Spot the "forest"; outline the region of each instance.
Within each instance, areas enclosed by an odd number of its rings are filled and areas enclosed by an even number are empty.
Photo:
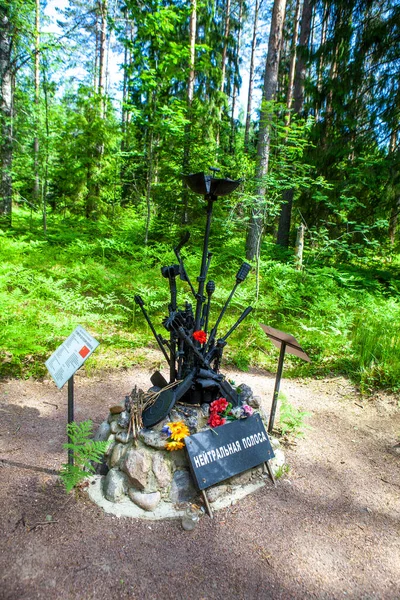
[[[213,310],[222,308],[242,259],[249,261],[253,269],[228,309],[227,327],[249,303],[255,309],[233,336],[225,359],[244,371],[252,366],[275,370],[277,354],[258,325],[263,323],[295,335],[312,359],[310,364],[288,357],[285,374],[311,376],[345,373],[367,394],[377,388],[400,390],[400,250],[399,223],[400,201],[400,4],[394,0],[113,0],[65,0],[51,17],[43,0],[0,0],[0,306],[0,376],[40,377],[45,374],[44,362],[78,323],[87,328],[102,344],[86,369],[121,368],[147,360],[147,347],[157,347],[133,299],[140,292],[159,331],[168,301],[168,291],[159,269],[173,260],[173,248],[187,230],[192,236],[182,252],[193,280],[198,274],[205,220],[204,200],[184,187],[181,175],[220,168],[219,176],[243,180],[236,192],[217,201],[211,232],[212,260],[210,271],[217,284]],[[119,84],[112,85],[112,70],[120,72]],[[180,284],[180,302],[187,297],[187,286]]]

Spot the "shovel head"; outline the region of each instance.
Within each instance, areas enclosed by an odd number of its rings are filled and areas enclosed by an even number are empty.
[[[196,368],[175,388],[162,391],[153,405],[144,410],[142,414],[142,419],[144,427],[148,428],[158,423],[167,416],[172,409],[174,405],[190,388],[197,369]]]
[[[161,393],[153,405],[144,410],[142,414],[142,419],[144,427],[149,428],[156,424],[166,417],[173,407],[176,401],[175,394],[173,389],[169,389]]]

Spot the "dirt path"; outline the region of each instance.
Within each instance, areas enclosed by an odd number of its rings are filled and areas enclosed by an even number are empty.
[[[58,391],[52,382],[0,381],[0,598],[10,600],[45,598],[49,600],[104,599],[184,600],[325,598],[400,599],[400,490],[399,455],[394,447],[400,432],[399,398],[380,395],[367,401],[360,398],[347,380],[336,378],[322,381],[283,381],[281,388],[291,403],[312,412],[307,420],[311,427],[305,437],[285,449],[291,472],[274,487],[270,484],[233,507],[216,513],[214,521],[204,516],[195,532],[184,532],[178,521],[152,523],[108,517],[83,494],[66,496],[54,473],[66,459],[63,449],[66,415],[66,390]],[[76,377],[76,420],[90,418],[98,424],[106,417],[109,405],[123,398],[135,384],[147,389],[149,382],[149,371],[137,369],[93,378]],[[248,383],[269,409],[274,380],[265,373],[241,374],[230,372],[229,376],[239,383]]]

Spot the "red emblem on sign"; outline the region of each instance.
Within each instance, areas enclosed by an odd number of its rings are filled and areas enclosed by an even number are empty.
[[[84,345],[79,352],[82,358],[85,358],[90,352],[89,348],[85,345]]]

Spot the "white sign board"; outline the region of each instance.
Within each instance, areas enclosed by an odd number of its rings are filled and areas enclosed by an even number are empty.
[[[51,356],[45,364],[51,376],[60,390],[66,383],[83,364],[86,360],[98,346],[99,342],[94,338],[82,327],[78,326],[73,332]]]

